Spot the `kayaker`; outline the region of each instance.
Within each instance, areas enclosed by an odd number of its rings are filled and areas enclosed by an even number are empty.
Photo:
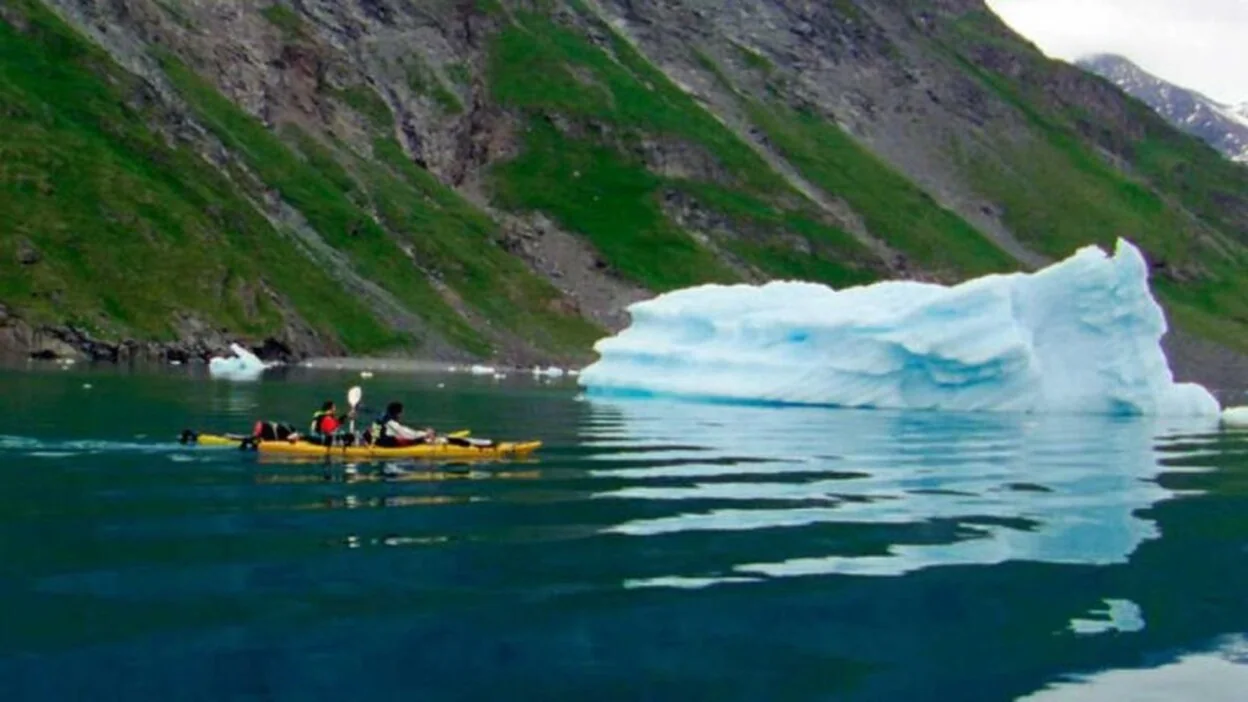
[[[378,418],[371,429],[372,438],[375,445],[383,447],[396,447],[412,445],[432,441],[436,435],[433,429],[416,430],[401,423],[400,419],[404,409],[402,403],[396,401],[388,404],[385,413]]]
[[[341,438],[340,433],[344,422],[353,417],[353,412],[349,412],[340,416],[336,414],[336,406],[333,400],[326,400],[319,411],[314,413],[309,433],[312,440],[326,445],[334,443],[335,439]]]

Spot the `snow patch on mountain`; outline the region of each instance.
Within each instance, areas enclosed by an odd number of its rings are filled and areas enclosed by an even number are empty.
[[[1111,54],[1098,54],[1078,60],[1077,65],[1112,82],[1125,92],[1148,105],[1174,126],[1203,140],[1232,160],[1248,162],[1248,104],[1233,106],[1212,99],[1196,91],[1172,84],[1149,73],[1125,57]]]

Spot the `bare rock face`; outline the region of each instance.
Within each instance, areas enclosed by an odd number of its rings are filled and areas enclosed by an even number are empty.
[[[615,275],[604,260],[583,239],[560,229],[556,223],[539,214],[528,217],[511,217],[504,228],[504,246],[552,281],[567,297],[562,304],[573,305],[579,313],[592,319],[612,332],[622,330],[628,323],[627,306],[650,297],[650,292]]]

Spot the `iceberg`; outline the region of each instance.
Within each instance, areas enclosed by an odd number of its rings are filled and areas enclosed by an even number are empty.
[[[266,369],[280,364],[274,362],[268,363],[264,362],[244,347],[236,343],[231,343],[230,348],[234,355],[233,357],[213,357],[209,362],[209,372],[212,377],[233,380],[258,380]]]
[[[583,370],[577,381],[588,395],[674,396],[700,400],[877,408],[1052,413],[1218,416],[1218,402],[1203,386],[1175,382],[1160,343],[1167,329],[1164,313],[1149,291],[1147,263],[1138,248],[1119,238],[1112,257],[1095,245],[1081,248],[1070,257],[1034,273],[993,274],[952,286],[910,281],[889,281],[839,290],[813,283],[780,280],[761,285],[704,285],[671,292],[630,306],[631,324],[621,332],[595,343],[598,360]]]

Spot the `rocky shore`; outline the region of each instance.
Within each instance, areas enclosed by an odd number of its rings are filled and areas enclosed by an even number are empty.
[[[332,352],[313,346],[299,348],[277,338],[239,339],[220,331],[205,330],[200,333],[191,333],[170,342],[126,339],[118,341],[102,340],[83,329],[71,325],[33,326],[18,318],[6,316],[0,309],[0,356],[27,357],[44,360],[67,359],[113,363],[137,361],[187,362],[195,360],[208,361],[212,356],[229,355],[229,344],[236,341],[248,348],[263,360],[290,363],[312,355]]]

